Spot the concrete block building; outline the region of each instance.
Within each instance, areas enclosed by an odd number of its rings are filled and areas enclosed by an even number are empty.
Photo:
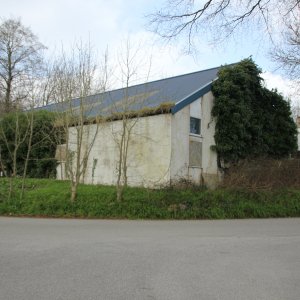
[[[124,101],[126,101],[126,109],[132,112],[158,108],[167,102],[170,106],[170,110],[161,110],[157,109],[156,113],[132,118],[133,125],[129,143],[127,163],[128,184],[132,186],[145,186],[152,187],[165,186],[181,180],[188,180],[198,184],[205,184],[209,186],[215,186],[219,181],[221,175],[217,163],[217,154],[214,150],[215,121],[211,115],[214,99],[211,89],[212,82],[217,79],[218,67],[206,70],[150,82],[87,97],[84,102],[91,107],[88,117],[94,117],[100,114],[108,116],[114,112],[122,113]],[[87,144],[90,138],[96,134],[95,141],[91,149],[87,163],[87,168],[82,181],[86,183],[115,185],[117,176],[116,171],[118,160],[118,145],[115,139],[122,126],[122,120],[112,120],[100,124],[98,128],[96,124],[89,125],[89,134],[85,138]],[[58,155],[57,179],[65,179],[64,166],[65,162],[63,156]],[[68,148],[72,150],[76,136],[74,127],[69,127],[70,139]],[[52,110],[56,109],[55,105],[51,105],[46,108]],[[74,108],[79,102],[75,98],[73,102]],[[63,149],[65,145],[58,145],[58,149]]]

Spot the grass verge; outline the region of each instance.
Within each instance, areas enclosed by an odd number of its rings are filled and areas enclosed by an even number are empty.
[[[175,189],[175,188],[156,190],[141,188],[126,188],[124,196],[124,200],[119,203],[115,200],[116,196],[115,186],[80,185],[78,191],[78,198],[74,204],[70,202],[69,182],[44,179],[28,179],[26,183],[26,192],[22,202],[19,196],[21,182],[16,179],[13,197],[7,202],[7,196],[8,180],[3,177],[0,181],[0,215],[21,216],[66,217],[95,218],[155,219],[215,219],[248,218],[293,217],[300,217],[300,190],[294,189],[283,189],[272,191],[250,191],[239,189],[219,189],[214,191],[197,189]]]

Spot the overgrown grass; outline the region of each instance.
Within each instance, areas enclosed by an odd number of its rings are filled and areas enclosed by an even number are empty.
[[[294,189],[284,189],[273,191],[261,191],[257,192],[239,189],[220,189],[213,191],[201,189],[171,189],[152,190],[141,188],[126,188],[123,200],[119,204],[116,200],[116,194],[115,187],[111,186],[79,185],[78,198],[74,204],[70,202],[69,182],[44,179],[27,179],[25,197],[21,202],[19,195],[21,182],[16,180],[15,193],[11,199],[7,201],[8,180],[1,178],[0,183],[0,215],[25,216],[66,217],[101,218],[155,219],[211,219],[289,217],[300,217],[300,190]]]

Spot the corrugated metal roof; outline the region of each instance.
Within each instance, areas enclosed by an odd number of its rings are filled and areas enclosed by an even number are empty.
[[[217,78],[217,74],[220,68],[221,67],[217,67],[205,70],[177,76],[137,85],[126,88],[123,88],[99,94],[89,96],[85,98],[86,116],[91,117],[99,115],[106,116],[117,112],[139,110],[145,107],[156,107],[163,103],[168,102],[174,103],[175,107],[174,113],[193,101],[194,101],[192,96],[196,93],[201,94],[201,90],[207,92],[207,87],[210,87],[210,83]],[[53,111],[61,111],[66,109],[70,105],[66,103],[64,104],[54,104],[43,107],[42,109]],[[80,100],[75,98],[72,102],[73,109],[79,108]]]

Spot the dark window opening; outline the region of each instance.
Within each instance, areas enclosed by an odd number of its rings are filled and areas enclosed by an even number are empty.
[[[201,129],[201,120],[197,118],[191,117],[190,118],[190,133],[200,135]]]

